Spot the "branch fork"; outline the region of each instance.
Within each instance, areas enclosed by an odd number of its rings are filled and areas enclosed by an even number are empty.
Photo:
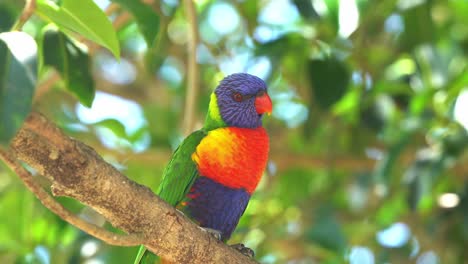
[[[0,150],[0,157],[23,181],[26,185],[46,207],[71,224],[107,243],[120,246],[131,246],[143,244],[151,251],[173,263],[257,263],[204,232],[195,224],[157,196],[148,188],[130,180],[105,161],[90,147],[63,134],[61,130],[41,114],[33,112],[26,120],[23,126],[11,143],[10,150]],[[71,197],[90,207],[105,217],[111,224],[127,233],[128,235],[115,234],[81,219],[64,208],[39,185],[28,171],[19,164],[18,160],[22,161],[49,179],[52,184],[52,194]]]

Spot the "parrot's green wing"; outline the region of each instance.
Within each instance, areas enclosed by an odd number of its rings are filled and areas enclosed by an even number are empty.
[[[184,199],[185,196],[190,189],[197,177],[199,176],[196,164],[193,161],[191,157],[201,140],[206,136],[206,132],[199,130],[189,135],[176,150],[164,171],[162,183],[159,186],[157,193],[160,197],[171,205],[175,206]],[[134,263],[137,264],[153,264],[158,257],[146,250],[145,246],[141,246]]]
[[[171,205],[175,206],[185,198],[185,196],[194,182],[195,179],[199,176],[197,167],[191,157],[202,139],[206,136],[206,132],[199,130],[189,135],[176,150],[173,155],[163,174],[163,178],[162,182],[159,186],[157,193],[160,197]]]

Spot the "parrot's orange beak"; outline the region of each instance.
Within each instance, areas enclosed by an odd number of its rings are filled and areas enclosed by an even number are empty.
[[[264,92],[256,96],[255,103],[256,110],[258,114],[262,114],[264,113],[271,114],[272,110],[272,103],[271,99],[267,93],[265,92]]]

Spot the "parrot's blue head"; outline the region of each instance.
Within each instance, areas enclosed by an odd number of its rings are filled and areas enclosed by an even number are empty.
[[[272,103],[267,91],[267,87],[264,81],[256,76],[244,73],[237,73],[225,77],[220,83],[214,92],[220,117],[227,126],[247,128],[255,128],[262,125],[261,121],[263,113],[271,113],[272,109]],[[212,106],[210,103],[210,109]]]

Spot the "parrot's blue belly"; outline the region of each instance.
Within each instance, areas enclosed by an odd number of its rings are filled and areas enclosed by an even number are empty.
[[[206,177],[198,177],[187,195],[185,207],[183,210],[186,214],[198,223],[201,227],[213,229],[220,231],[222,236],[223,241],[229,239],[245,209],[250,199],[250,194],[244,189],[232,189],[216,182]]]

